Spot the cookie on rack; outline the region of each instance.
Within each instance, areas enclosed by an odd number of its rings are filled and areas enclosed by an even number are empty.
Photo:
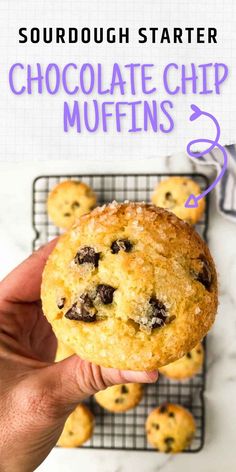
[[[96,205],[96,197],[94,192],[88,185],[83,182],[72,180],[67,180],[56,185],[48,195],[47,208],[49,216],[53,223],[60,228],[65,229],[69,229],[76,221],[80,216],[92,210]]]
[[[83,404],[79,404],[76,408],[70,415],[65,423],[63,431],[58,441],[57,445],[63,447],[76,447],[80,446],[86,442],[92,436],[94,427],[94,418],[92,414],[88,408]]]
[[[109,387],[106,389],[95,394],[95,398],[99,405],[108,411],[117,413],[124,412],[133,408],[137,406],[140,402],[142,398],[143,394],[143,387],[141,384],[133,383],[127,384],[122,384]]]
[[[166,210],[142,203],[128,203],[120,204],[114,203],[97,208],[90,213],[81,217],[76,227],[61,236],[46,265],[43,276],[42,293],[43,310],[57,337],[83,358],[106,367],[135,370],[153,370],[176,360],[192,349],[205,335],[213,323],[217,307],[217,278],[214,263],[207,246],[193,228]],[[58,304],[58,292],[65,302]]]
[[[196,431],[196,424],[193,415],[186,409],[179,405],[168,403],[160,406],[152,411],[149,415],[146,422],[146,430],[148,442],[158,451],[168,453],[177,453],[182,451],[188,447],[193,439]]]
[[[184,205],[190,195],[198,196],[201,192],[201,189],[197,182],[189,178],[182,176],[174,176],[160,182],[156,187],[152,196],[152,202],[156,205],[171,211],[177,216],[182,219],[191,224],[196,224],[201,218],[205,209],[205,198],[199,199],[197,208],[185,208]]]
[[[198,345],[189,352],[188,352],[180,359],[174,362],[162,367],[159,369],[160,373],[169,378],[175,380],[182,380],[190,378],[196,375],[201,369],[203,364],[204,358],[204,351],[203,347],[200,342]]]

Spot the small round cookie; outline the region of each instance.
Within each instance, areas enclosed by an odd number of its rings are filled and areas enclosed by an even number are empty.
[[[154,370],[176,360],[192,349],[205,335],[213,323],[217,307],[217,278],[213,260],[206,245],[193,228],[168,211],[148,204],[134,203],[117,204],[113,203],[96,209],[80,218],[77,225],[60,237],[56,247],[51,254],[44,270],[42,286],[43,311],[52,326],[57,338],[66,344],[81,357],[102,366],[134,370]],[[64,301],[63,306],[57,302],[59,294]]]
[[[195,197],[201,193],[201,188],[196,182],[189,178],[185,177],[178,176],[174,176],[160,182],[157,186],[152,196],[152,202],[156,205],[160,207],[165,208],[173,213],[180,218],[191,224],[196,224],[200,220],[205,208],[205,202],[204,197],[198,201],[198,208],[185,208],[184,204],[192,193]]]
[[[139,404],[142,398],[143,394],[143,388],[141,384],[133,383],[127,384],[122,384],[109,387],[106,389],[95,394],[95,398],[99,405],[108,411],[117,413],[122,412],[129,410],[133,408]]]
[[[167,377],[171,379],[178,380],[182,380],[190,378],[197,374],[200,370],[202,366],[204,359],[204,350],[202,344],[198,344],[194,349],[184,355],[182,358],[159,369],[160,373]]]
[[[146,432],[148,441],[156,450],[167,453],[177,453],[182,451],[188,447],[195,435],[196,427],[195,421],[191,413],[180,405],[168,403],[170,404],[164,404],[153,410],[149,415],[146,422]]]
[[[59,362],[69,357],[74,354],[73,350],[68,346],[62,342],[60,341],[58,341],[58,344],[56,353],[55,362]]]
[[[62,433],[57,443],[58,446],[65,447],[77,447],[83,444],[91,437],[93,433],[94,423],[94,418],[92,414],[88,408],[84,404],[79,404],[76,408],[68,418],[66,422]]]
[[[86,214],[94,208],[96,204],[96,196],[90,187],[86,184],[82,182],[69,180],[60,183],[49,193],[47,203],[47,208],[49,216],[55,225],[63,229],[69,229],[81,215]]]

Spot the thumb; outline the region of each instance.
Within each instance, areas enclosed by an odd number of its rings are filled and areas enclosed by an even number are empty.
[[[71,410],[73,410],[78,403],[89,396],[112,385],[131,382],[136,383],[151,383],[156,381],[158,377],[158,371],[149,372],[133,371],[128,371],[102,367],[83,360],[74,355],[66,359],[44,368],[41,373],[44,378],[44,386],[48,392],[49,397],[52,399],[59,414],[64,414]]]

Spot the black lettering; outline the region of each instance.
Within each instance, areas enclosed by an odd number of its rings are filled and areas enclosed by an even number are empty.
[[[158,30],[158,28],[151,27],[149,28],[152,34],[152,43],[154,43],[155,45],[156,41],[156,34]]]
[[[99,44],[103,42],[103,28],[95,28],[94,33],[94,42]]]
[[[170,40],[168,28],[163,28],[161,39],[160,43],[161,43],[165,42],[170,43]]]
[[[174,28],[174,43],[182,43],[182,29],[180,28]]]
[[[216,40],[217,33],[217,29],[215,28],[209,28],[208,31],[208,43],[213,43],[211,42],[217,43],[217,38]]]
[[[138,40],[140,41],[137,42],[142,43],[146,43],[147,41],[147,37],[145,33],[146,32],[146,28],[139,28],[138,33],[140,38],[143,38]]]
[[[65,43],[65,38],[64,40],[65,33],[65,29],[63,28],[57,28],[56,31],[57,32],[56,41],[58,43]]]
[[[38,43],[40,39],[40,33],[38,28],[32,28],[31,31],[31,42],[34,43]]]
[[[204,36],[204,28],[197,28],[197,43],[205,43]]]
[[[52,41],[52,28],[43,28],[43,39],[44,43],[51,43]]]
[[[111,27],[107,29],[107,42],[110,43],[114,43],[115,41],[115,35],[113,34],[115,30],[116,29]]]
[[[71,28],[73,27],[69,28],[69,43],[77,43],[78,41],[78,30],[75,28]]]
[[[19,39],[19,43],[26,43],[28,39],[26,34],[23,33],[26,32],[27,32],[27,28],[20,28],[19,31],[19,36],[20,36],[24,39],[20,40]]]

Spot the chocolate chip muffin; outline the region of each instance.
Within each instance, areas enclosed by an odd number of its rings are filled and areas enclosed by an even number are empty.
[[[173,404],[164,404],[153,410],[149,415],[146,422],[146,429],[148,442],[158,451],[169,453],[174,453],[181,452],[189,446],[195,434],[196,428],[195,420],[190,412],[186,409],[179,405]]]
[[[199,343],[194,349],[187,353],[180,359],[163,367],[160,368],[160,373],[167,377],[171,379],[178,380],[182,380],[190,378],[197,374],[200,370],[202,366],[204,359],[204,353],[203,346]]]
[[[136,370],[153,370],[176,360],[192,349],[205,335],[213,323],[217,307],[217,279],[214,264],[208,248],[191,226],[185,223],[169,212],[151,205],[138,203],[129,203],[119,204],[115,203],[97,208],[90,213],[81,217],[77,226],[60,238],[46,265],[43,276],[42,291],[43,311],[51,324],[57,337],[83,358],[107,367]]]
[[[174,176],[160,182],[157,186],[152,196],[152,202],[156,205],[168,209],[180,218],[191,224],[197,223],[201,218],[205,208],[205,202],[204,198],[199,200],[197,208],[185,208],[185,203],[190,195],[193,194],[195,197],[201,193],[201,188],[196,182],[189,178],[185,177],[178,176]]]
[[[58,441],[57,445],[63,447],[77,447],[83,444],[91,437],[93,433],[94,423],[94,418],[92,414],[88,408],[84,404],[79,404],[76,408],[68,418],[66,422],[62,433]]]
[[[99,405],[108,411],[117,413],[122,412],[129,410],[133,408],[139,404],[142,398],[143,394],[143,389],[142,384],[130,383],[128,384],[122,384],[113,386],[106,389],[95,394],[95,398]]]
[[[49,216],[53,223],[60,228],[65,229],[69,229],[76,221],[80,216],[92,210],[96,204],[96,196],[90,187],[85,183],[77,181],[68,180],[60,183],[49,193],[47,204],[47,208]]]

